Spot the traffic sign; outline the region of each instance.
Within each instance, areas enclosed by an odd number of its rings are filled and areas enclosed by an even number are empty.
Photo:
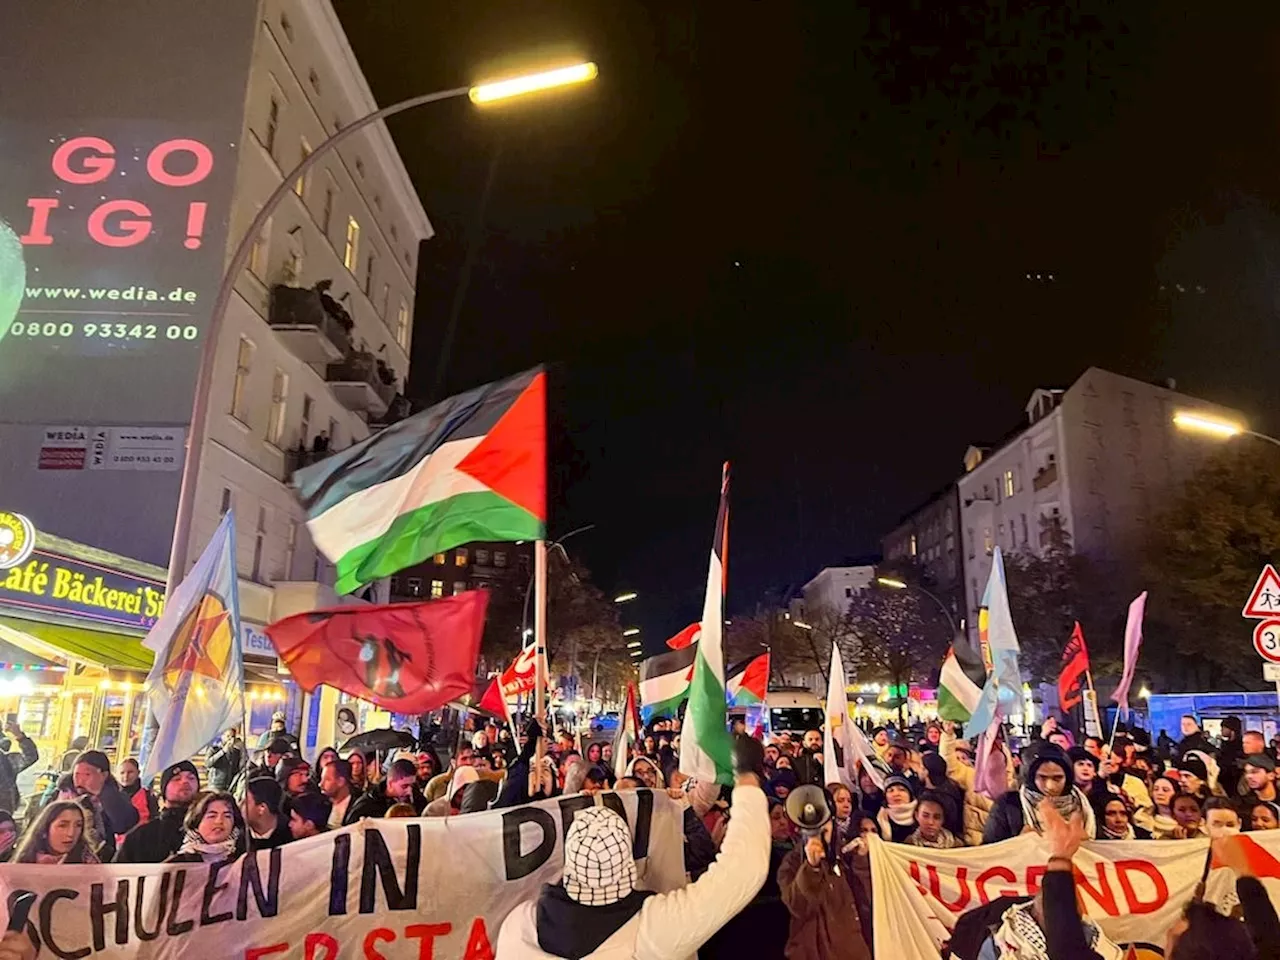
[[[1265,620],[1280,617],[1280,576],[1273,565],[1267,564],[1260,575],[1242,612],[1244,618]]]
[[[1256,650],[1264,659],[1276,663],[1280,663],[1280,618],[1261,621],[1255,627],[1253,634],[1253,642]]]

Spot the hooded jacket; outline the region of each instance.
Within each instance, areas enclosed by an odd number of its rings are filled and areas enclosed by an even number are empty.
[[[801,846],[788,853],[778,872],[778,883],[783,900],[790,913],[790,934],[786,948],[786,960],[871,960],[871,952],[861,933],[860,919],[849,883],[824,860],[815,868],[807,860]]]
[[[380,819],[385,816],[390,807],[400,802],[411,803],[418,815],[422,816],[427,805],[426,801],[417,784],[413,785],[410,798],[404,801],[399,801],[388,797],[386,791],[386,781],[373,786],[352,801],[343,822],[349,824],[368,818]]]
[[[763,791],[753,786],[737,786],[733,796],[733,812],[719,856],[701,879],[673,892],[645,897],[640,891],[607,906],[586,906],[550,889],[538,900],[519,904],[505,920],[498,936],[496,955],[504,960],[549,960],[556,957],[571,957],[577,960],[691,960],[706,941],[749,902],[762,885],[768,870],[770,849],[768,807]],[[609,925],[630,914],[608,937],[597,940]],[[549,953],[539,944],[555,942],[560,953]]]
[[[172,805],[162,810],[159,817],[135,828],[126,835],[115,859],[117,863],[161,863],[176,854],[181,846],[185,835],[184,823],[189,807],[185,805]]]

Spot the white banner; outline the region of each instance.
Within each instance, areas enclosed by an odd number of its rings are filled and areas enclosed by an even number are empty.
[[[576,811],[595,804],[593,796],[577,795],[503,810],[447,818],[368,820],[344,829],[223,864],[48,866],[8,864],[0,872],[0,894],[8,904],[18,890],[38,893],[26,928],[42,945],[40,956],[72,960],[108,953],[114,957],[161,958],[219,957],[228,960],[334,960],[345,958],[491,960],[501,921],[519,902],[536,897],[542,885],[561,879],[563,837]],[[664,794],[644,790],[600,795],[601,802],[625,815],[631,828],[641,888],[665,892],[684,885],[682,807]]]
[[[997,844],[945,851],[888,843],[872,838],[871,846],[875,955],[900,960],[938,960],[959,915],[1003,896],[1032,896],[1038,891],[1049,853],[1039,836],[1027,834]],[[1136,944],[1140,953],[1151,947],[1161,956],[1166,933],[1191,897],[1207,863],[1208,839],[1178,841],[1113,841],[1085,843],[1074,859],[1078,899],[1106,936],[1119,945]],[[1210,874],[1205,897],[1217,903],[1235,902],[1234,872],[1219,867]],[[1248,834],[1272,856],[1280,856],[1280,830]],[[1266,887],[1280,908],[1280,881],[1266,880]]]

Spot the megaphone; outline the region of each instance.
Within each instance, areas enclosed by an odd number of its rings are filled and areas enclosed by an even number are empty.
[[[805,785],[792,790],[785,801],[785,811],[789,819],[804,832],[817,832],[831,819],[832,813],[825,789],[816,785]]]

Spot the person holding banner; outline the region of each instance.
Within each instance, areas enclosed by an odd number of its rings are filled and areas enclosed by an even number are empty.
[[[1015,837],[1027,831],[1043,833],[1043,825],[1038,813],[1046,800],[1065,818],[1080,814],[1088,837],[1096,836],[1095,820],[1092,808],[1083,794],[1072,782],[1072,764],[1066,753],[1053,746],[1044,745],[1027,767],[1025,781],[1021,787],[1003,794],[993,805],[984,830],[984,845]]]
[[[208,792],[194,805],[186,819],[186,832],[179,851],[165,862],[171,863],[194,862],[213,863],[234,860],[244,853],[246,848],[244,823],[234,797],[226,792]]]

